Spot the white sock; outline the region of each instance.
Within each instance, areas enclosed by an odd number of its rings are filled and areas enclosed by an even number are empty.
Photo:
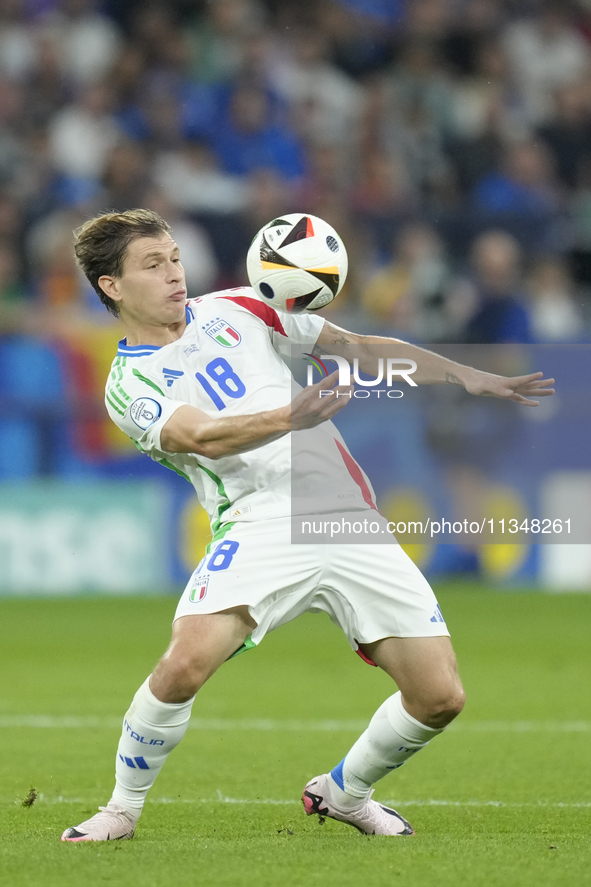
[[[358,805],[360,799],[368,798],[373,784],[391,771],[401,766],[412,756],[443,730],[425,726],[410,715],[402,705],[402,693],[398,692],[386,700],[375,713],[368,727],[341,762],[331,772],[332,778],[340,790],[334,799],[345,808]]]
[[[194,698],[180,704],[163,703],[150,691],[148,678],[137,692],[124,718],[122,735],[118,747],[116,763],[116,784],[111,801],[138,819],[148,793],[169,754],[182,739],[186,731]]]

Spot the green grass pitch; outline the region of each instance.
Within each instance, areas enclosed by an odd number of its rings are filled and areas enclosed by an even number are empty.
[[[467,708],[458,723],[403,768],[379,783],[377,798],[394,802],[417,830],[414,838],[366,837],[341,824],[305,817],[299,799],[305,781],[337,763],[380,703],[392,690],[389,679],[351,654],[345,640],[323,615],[305,617],[267,637],[259,649],[227,663],[200,693],[186,740],[172,755],[154,787],[133,842],[71,846],[58,841],[63,829],[84,819],[110,798],[119,721],[133,694],[166,645],[175,604],[173,597],[0,601],[0,739],[0,883],[9,887],[64,887],[103,884],[180,887],[187,885],[369,885],[547,887],[591,884],[591,673],[590,652],[591,596],[488,592],[479,586],[460,590],[436,589],[452,631],[468,696]],[[21,806],[33,787],[39,795],[32,807]]]

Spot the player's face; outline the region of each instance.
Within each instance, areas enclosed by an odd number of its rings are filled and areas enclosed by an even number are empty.
[[[180,261],[179,247],[167,233],[158,237],[142,237],[132,241],[128,246],[123,264],[123,272],[120,278],[115,279],[117,290],[117,299],[125,319],[143,324],[168,326],[185,321],[185,304],[187,295],[184,270]]]

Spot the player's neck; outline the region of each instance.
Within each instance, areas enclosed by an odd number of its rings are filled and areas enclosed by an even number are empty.
[[[128,346],[147,345],[157,346],[161,347],[178,340],[183,334],[187,325],[187,321],[185,317],[177,323],[169,325],[161,325],[154,323],[143,323],[139,322],[135,319],[121,317],[126,335],[126,341]]]

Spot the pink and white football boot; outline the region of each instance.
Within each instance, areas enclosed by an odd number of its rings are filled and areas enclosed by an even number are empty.
[[[305,809],[307,815],[318,815],[321,822],[327,817],[352,825],[363,834],[374,835],[393,835],[400,836],[413,835],[414,831],[410,824],[398,813],[394,810],[368,798],[364,800],[360,799],[359,806],[348,810],[339,809],[335,804],[334,797],[337,793],[337,787],[329,774],[325,774],[312,779],[305,787],[302,798]]]
[[[130,813],[115,805],[110,803],[105,807],[99,807],[99,812],[89,819],[76,826],[66,829],[61,838],[62,842],[72,842],[122,840],[129,839],[133,837],[138,817],[133,817]]]

